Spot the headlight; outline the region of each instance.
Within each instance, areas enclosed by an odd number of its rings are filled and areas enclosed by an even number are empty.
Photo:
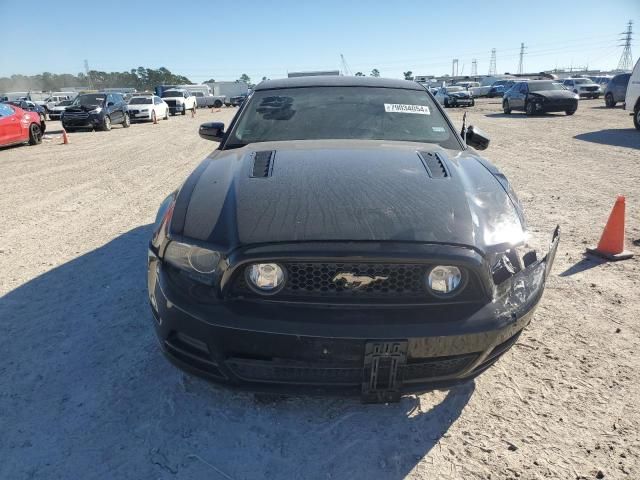
[[[461,286],[463,278],[461,270],[455,266],[444,266],[440,265],[434,267],[428,272],[426,280],[428,288],[431,292],[438,296],[446,296],[454,294]]]
[[[254,264],[246,269],[246,279],[249,285],[260,294],[272,294],[276,293],[284,286],[285,278],[284,270],[277,264],[273,263],[266,263],[262,264]]]
[[[102,111],[102,107],[98,107],[93,110],[92,110],[87,113],[92,113],[97,114],[101,112]]]
[[[144,109],[140,110],[140,113],[148,113],[149,111],[149,109]]]
[[[210,285],[214,283],[215,279],[215,274],[222,255],[218,252],[179,242],[171,241],[164,252],[164,261],[173,266],[183,271],[196,281]]]

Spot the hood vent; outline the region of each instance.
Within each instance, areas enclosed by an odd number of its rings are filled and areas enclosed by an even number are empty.
[[[446,178],[450,177],[449,172],[442,158],[438,154],[430,152],[418,152],[418,154],[429,175],[433,178]]]
[[[261,151],[259,152],[255,152],[253,160],[253,165],[251,177],[256,178],[264,178],[272,176],[273,164],[273,160],[275,151]]]

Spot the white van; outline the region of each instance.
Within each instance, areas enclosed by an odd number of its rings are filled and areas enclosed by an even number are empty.
[[[631,75],[627,88],[625,102],[625,110],[630,111],[630,115],[633,115],[634,124],[636,129],[640,130],[640,58],[636,64]]]

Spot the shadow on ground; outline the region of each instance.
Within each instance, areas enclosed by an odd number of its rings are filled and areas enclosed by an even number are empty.
[[[406,397],[394,405],[361,405],[358,399],[291,397],[268,403],[250,393],[232,391],[180,372],[162,357],[156,344],[146,297],[146,249],[151,226],[132,229],[107,244],[31,280],[0,299],[0,325],[3,347],[3,361],[0,365],[0,416],[3,433],[0,437],[0,478],[189,478],[251,479],[256,478],[350,478],[403,479],[434,446],[462,411],[475,390],[473,382],[446,392],[432,392],[419,398]]]
[[[485,114],[486,117],[493,118],[498,118],[521,119],[529,119],[527,120],[536,119],[541,119],[555,117],[563,117],[568,116],[562,112],[554,113],[549,112],[533,115],[528,115],[524,112],[514,111],[510,114],[498,113],[491,113]]]
[[[592,132],[585,133],[574,136],[575,139],[606,145],[623,147],[636,149],[640,149],[640,132],[635,129],[632,128],[628,129],[608,129]]]
[[[579,261],[558,275],[561,277],[565,277],[573,275],[590,269],[601,265],[607,262],[605,260],[597,258],[593,256],[584,254],[586,255]]]

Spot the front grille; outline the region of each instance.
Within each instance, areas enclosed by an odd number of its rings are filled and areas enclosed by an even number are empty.
[[[243,379],[251,381],[296,383],[307,384],[359,384],[362,380],[362,368],[344,367],[337,366],[333,367],[306,365],[299,365],[256,360],[230,359],[225,362],[226,366],[232,370],[234,374]]]
[[[86,112],[82,112],[66,111],[64,113],[65,118],[74,119],[87,119],[90,115]]]
[[[128,112],[131,114],[135,115],[139,113],[139,110],[135,109],[128,109]]]
[[[177,101],[175,100],[165,99],[165,102],[171,107],[176,107],[177,103]]]
[[[283,360],[276,361],[235,358],[230,358],[224,363],[235,375],[247,381],[264,382],[274,382],[319,385],[358,385],[363,381],[364,373],[364,366],[342,365],[329,365],[295,362]],[[399,367],[399,378],[403,381],[413,382],[426,381],[437,378],[456,375],[473,362],[478,357],[477,353],[463,355],[422,359],[415,363],[404,364]]]
[[[425,277],[431,265],[423,264],[340,263],[310,263],[288,263],[282,264],[286,272],[285,286],[277,293],[269,297],[270,300],[337,300],[352,301],[376,299],[386,303],[397,303],[406,301],[426,303],[440,300],[430,295],[426,288]],[[243,269],[238,273],[232,291],[232,296],[263,298],[248,287]],[[468,282],[462,292],[455,297],[455,301],[463,301],[478,300],[478,290],[474,288],[475,282]]]

